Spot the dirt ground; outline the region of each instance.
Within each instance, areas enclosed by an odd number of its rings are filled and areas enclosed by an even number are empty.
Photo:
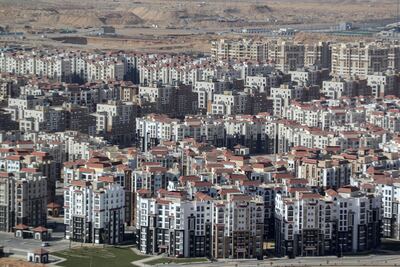
[[[396,1],[390,0],[248,0],[244,1],[234,0],[140,0],[136,1],[130,0],[2,0],[0,4],[0,24],[16,29],[37,28],[64,28],[97,27],[107,25],[123,28],[127,26],[158,26],[164,28],[176,28],[180,29],[191,28],[203,29],[208,28],[218,28],[252,26],[260,26],[308,23],[320,23],[348,21],[358,21],[373,18],[395,18],[397,13]]]
[[[40,267],[46,266],[42,264],[35,264],[29,263],[19,259],[9,258],[0,258],[0,267],[31,267],[35,266]]]
[[[275,29],[289,25],[322,25],[333,26],[345,21],[355,22],[376,19],[395,18],[397,10],[397,1],[388,0],[229,0],[0,0],[0,31],[24,32],[24,37],[0,36],[0,43],[4,44],[17,43],[34,47],[56,47],[113,50],[117,49],[130,50],[141,52],[210,52],[210,41],[221,38],[239,38],[232,31],[243,28],[260,27],[270,29]],[[113,26],[116,30],[116,36],[100,36],[92,33],[100,30],[101,26]],[[298,39],[307,39],[311,40],[326,37],[317,34],[299,35]],[[76,34],[50,34],[62,30],[75,30]]]

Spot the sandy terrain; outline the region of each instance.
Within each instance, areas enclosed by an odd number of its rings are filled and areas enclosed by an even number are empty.
[[[161,27],[193,28],[224,27],[258,25],[273,25],[299,23],[312,23],[349,21],[358,21],[373,18],[390,18],[396,16],[396,1],[390,0],[274,0],[249,0],[245,1],[219,0],[192,1],[186,0],[87,0],[1,0],[0,4],[0,24],[18,28],[29,26],[34,28],[47,27],[67,28],[72,27],[89,27],[107,25],[112,25],[117,27],[134,26],[150,26],[155,24]]]
[[[210,47],[210,40],[221,38],[219,34],[223,31],[223,38],[228,38],[232,30],[248,27],[260,27],[272,29],[276,29],[283,25],[336,25],[341,22],[346,21],[356,22],[376,19],[395,18],[397,10],[396,1],[391,0],[234,0],[111,0],[0,0],[0,26],[11,31],[21,31],[27,33],[24,40],[6,36],[0,37],[0,43],[11,43],[16,42],[31,46],[51,46],[76,47],[88,49],[115,49],[134,50],[148,52],[208,52]],[[117,37],[104,37],[94,36],[87,32],[105,25],[116,27]],[[79,32],[74,35],[55,35],[28,34],[32,32],[45,30],[75,29]],[[297,38],[320,38],[320,35],[302,35]]]

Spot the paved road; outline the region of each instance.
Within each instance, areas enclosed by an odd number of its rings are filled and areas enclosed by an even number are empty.
[[[151,256],[143,259],[131,262],[131,264],[135,265],[136,266],[142,267],[149,266],[149,265],[145,264],[150,261],[151,261],[165,257],[164,255],[154,255],[156,256]],[[142,254],[140,251],[135,248],[131,248],[133,252],[139,255],[143,255]]]
[[[23,239],[15,238],[13,233],[6,233],[0,232],[0,245],[4,246],[6,251],[9,251],[16,254],[26,254],[27,252],[41,247],[42,242],[38,240],[35,240],[31,238],[27,239]],[[45,249],[51,252],[68,249],[69,247],[69,241],[63,239],[63,236],[60,236],[59,233],[53,233],[52,239],[47,242],[51,245],[45,248]]]
[[[236,260],[228,261],[223,261],[204,263],[193,263],[185,265],[176,265],[170,264],[169,267],[180,266],[191,266],[196,265],[196,267],[213,267],[217,266],[238,267],[267,267],[271,266],[278,267],[291,266],[295,267],[306,266],[400,266],[400,255],[369,255],[367,256],[355,256],[339,258],[333,256],[321,257],[307,257],[292,259],[277,259],[258,261],[253,260],[235,261]]]

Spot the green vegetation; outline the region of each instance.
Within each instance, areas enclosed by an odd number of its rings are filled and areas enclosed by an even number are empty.
[[[177,264],[182,263],[192,263],[205,262],[209,261],[205,258],[159,258],[161,259],[157,259],[150,261],[146,262],[146,264],[151,265],[166,264],[173,263]]]
[[[79,248],[75,248],[68,250],[52,253],[54,255],[65,259],[67,260],[56,265],[59,265],[57,266],[72,267],[78,266],[83,267],[107,267],[111,266],[126,267],[130,267],[134,266],[130,262],[139,260],[145,258],[144,256],[138,255],[133,252],[130,248],[110,247],[103,248],[87,247],[81,247]]]

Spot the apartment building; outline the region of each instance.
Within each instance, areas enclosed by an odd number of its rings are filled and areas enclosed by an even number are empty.
[[[379,43],[363,43],[342,43],[332,44],[331,48],[332,50],[332,61],[331,70],[333,75],[346,76],[352,76],[365,77],[368,75],[378,72],[385,72],[388,70],[393,68],[397,63],[399,54],[397,53],[398,47],[394,45]]]
[[[316,127],[325,130],[329,130],[336,118],[335,114],[325,107],[318,102],[304,103],[297,101],[291,101],[291,105],[283,108],[282,116],[288,119],[296,122],[302,125],[305,125],[309,127]]]
[[[173,127],[180,122],[175,119],[171,119],[164,115],[158,115],[152,114],[142,118],[137,118],[136,121],[137,133],[137,137],[139,140],[142,151],[147,151],[150,147],[159,145],[162,140],[170,140],[174,135]],[[179,138],[181,136],[175,135],[175,138]]]
[[[374,109],[368,109],[366,113],[366,121],[374,125],[382,128],[388,131],[393,132],[398,132],[400,129],[400,119],[398,115],[399,111],[398,109],[392,109],[386,112],[382,111],[377,111]]]
[[[132,172],[132,183],[133,191],[136,192],[142,189],[148,190],[151,194],[155,195],[158,190],[167,188],[170,182],[177,182],[180,174],[178,170],[161,166],[161,163],[153,162],[148,162],[143,164],[143,166]]]
[[[303,159],[301,164],[298,168],[298,173],[297,177],[307,179],[310,186],[315,186],[321,188],[339,188],[350,184],[350,180],[352,172],[351,164],[347,160],[331,159],[322,160],[314,159],[310,159],[306,158],[308,159]]]
[[[119,61],[110,61],[96,60],[92,60],[94,61],[89,61],[86,63],[87,73],[87,80],[89,81],[108,80],[113,80],[120,81],[124,79],[125,71],[125,66],[123,62]]]
[[[268,57],[269,61],[275,64],[275,68],[285,73],[290,71],[294,71],[305,66],[305,47],[303,44],[299,44],[288,41],[283,41],[279,40],[277,41],[268,43]]]
[[[14,230],[15,226],[21,224],[32,227],[45,226],[47,221],[47,179],[39,172],[36,169],[24,168],[20,171],[11,173],[2,172],[0,176],[0,231],[10,232]]]
[[[17,121],[12,120],[12,115],[6,111],[0,110],[0,130],[7,131],[17,130],[19,129],[19,125]]]
[[[102,136],[111,143],[116,144],[123,146],[130,145],[134,141],[135,135],[136,125],[135,127],[137,112],[137,107],[134,103],[130,102],[112,101],[107,102],[109,103],[101,104],[97,104],[97,111],[93,115],[96,119],[96,134]]]
[[[331,99],[339,99],[343,97],[352,97],[360,95],[367,96],[372,94],[371,88],[366,79],[350,78],[343,78],[335,77],[331,80],[323,81],[321,93],[327,97]]]
[[[220,40],[211,42],[211,54],[215,59],[220,60],[225,60],[236,59],[243,60],[266,61],[267,57],[267,49],[268,45],[262,42],[258,42],[251,40],[230,41],[222,39]]]
[[[306,68],[304,69],[300,69],[293,71],[289,71],[289,73],[291,77],[291,82],[295,82],[309,86],[313,85],[317,85],[322,86],[323,81],[328,80],[329,78],[329,69],[324,69]]]
[[[384,183],[376,187],[376,192],[382,196],[382,225],[383,229],[382,233],[383,237],[397,239],[395,240],[400,240],[400,224],[399,208],[400,188],[398,183]]]
[[[282,112],[284,107],[288,107],[290,104],[291,100],[302,99],[303,95],[303,87],[299,86],[292,85],[286,84],[282,84],[280,87],[276,88],[271,88],[271,98],[273,101],[273,114],[277,116],[283,115],[282,114]]]
[[[65,113],[62,107],[53,107],[37,106],[33,109],[24,109],[24,119],[19,120],[20,130],[25,132],[32,131],[43,131],[50,132],[63,131],[66,129],[65,120]]]
[[[65,184],[64,197],[64,212],[65,238],[74,242],[104,244],[117,244],[122,242],[124,237],[125,207],[125,190],[116,182],[113,177],[100,177],[95,181],[73,180]]]
[[[271,88],[275,88],[280,86],[282,82],[283,78],[281,74],[276,73],[272,73],[270,74],[259,74],[254,76],[250,76],[250,75],[246,77],[245,86],[248,87],[255,88],[258,92],[263,93],[265,92],[269,97]]]
[[[209,111],[210,114],[228,115],[245,114],[250,114],[249,97],[245,92],[240,92],[236,93],[232,91],[224,91],[223,94],[215,94],[211,105],[211,109]]]
[[[25,111],[26,110],[34,110],[36,106],[43,106],[43,99],[34,97],[34,96],[29,95],[27,96],[23,96],[16,98],[9,98],[8,101],[8,107],[4,109],[11,114],[12,114],[12,119],[15,121],[19,121],[20,119],[24,119]]]
[[[154,106],[154,111],[157,111],[157,113],[172,114],[173,109],[172,108],[174,104],[175,91],[175,87],[171,86],[166,86],[155,85],[151,86],[139,86],[139,94],[140,102],[148,102]]]
[[[227,89],[228,89],[228,85],[226,82],[218,81],[198,81],[195,85],[193,89],[192,89],[194,93],[197,93],[198,97],[198,109],[208,111],[211,104],[214,98],[214,94],[219,94],[223,92]]]
[[[54,79],[58,81],[65,81],[69,79],[71,75],[71,66],[69,61],[61,57],[34,57],[35,62],[34,63],[34,74],[35,74],[41,77],[47,77],[51,79]]]
[[[76,131],[87,134],[91,135],[95,135],[96,129],[96,122],[95,117],[91,115],[88,107],[81,106],[70,103],[63,103],[63,109],[65,113],[65,129],[67,130]]]
[[[212,229],[213,233],[212,235],[213,241],[212,256],[216,258],[233,258],[237,259],[252,258],[262,258],[263,252],[264,214],[264,201],[259,197],[253,197],[241,194],[228,194],[226,201],[215,201],[213,205],[213,212],[214,212]]]
[[[69,60],[59,56],[43,55],[42,56],[33,54],[26,55],[22,54],[4,53],[0,53],[0,71],[14,74],[23,75],[36,75],[40,77],[46,77],[58,81],[64,81],[68,80],[71,75],[71,66]]]
[[[23,79],[19,79],[14,77],[9,77],[6,75],[1,75],[0,84],[0,100],[6,100],[10,97],[15,97],[19,92],[19,87],[23,81]]]
[[[0,230],[9,232],[20,222],[29,227],[45,223],[43,212],[47,203],[55,200],[55,182],[61,176],[64,182],[66,237],[76,242],[121,244],[126,225],[136,226],[136,238],[140,251],[147,254],[165,253],[172,257],[203,257],[232,259],[263,258],[265,241],[276,240],[276,256],[326,256],[368,252],[378,247],[381,236],[398,239],[398,191],[400,138],[400,102],[398,96],[396,66],[400,66],[400,50],[394,42],[357,44],[346,60],[331,57],[331,47],[328,43],[308,44],[274,40],[260,43],[264,50],[256,52],[233,46],[213,57],[192,57],[187,55],[106,53],[50,51],[15,51],[8,61],[0,55],[0,69],[8,63],[13,73],[1,74],[0,89],[4,112],[0,117]],[[34,199],[17,198],[19,182],[27,180],[20,185],[28,193],[46,181],[45,189],[33,194]],[[71,67],[71,81],[60,83],[57,77],[67,66],[58,65],[58,59]],[[330,66],[344,63],[343,68],[328,77]],[[7,124],[11,120],[19,125],[19,130]],[[25,201],[18,216],[18,200]],[[266,58],[258,62],[255,58],[262,54]],[[39,67],[40,75],[32,76]],[[353,63],[349,69],[347,59]]]
[[[266,121],[261,118],[261,116],[251,116],[241,115],[243,116],[227,117],[224,123],[226,143],[227,148],[234,150],[235,146],[239,145],[248,148],[250,153],[259,153],[266,152],[269,148],[267,136],[265,134],[265,125]]]
[[[65,88],[64,96],[66,97],[69,103],[77,105],[87,107],[91,113],[96,111],[96,106],[98,103],[102,103],[102,101],[105,101],[109,99],[102,99],[99,92],[98,88],[92,87],[83,87],[83,88],[75,84],[68,84]]]
[[[400,89],[398,85],[400,78],[398,75],[391,71],[388,71],[384,73],[376,73],[369,75],[367,75],[367,85],[371,87],[371,90],[372,96],[377,97],[384,97],[388,95],[400,96]]]
[[[329,69],[331,65],[331,52],[330,43],[328,42],[317,42],[319,43],[309,44],[305,44],[304,55],[304,66],[307,67],[317,67],[321,69]]]
[[[159,190],[155,198],[147,189],[138,190],[137,199],[136,226],[137,232],[138,248],[142,253],[151,254],[166,253],[171,256],[186,257],[211,257],[212,211],[212,198],[202,193],[197,194],[195,200],[189,200],[184,196],[183,192],[169,192],[165,190]]]
[[[378,247],[380,243],[381,211],[381,198],[363,193],[356,188],[347,186],[340,188],[336,191],[331,189],[326,191],[325,197],[317,193],[312,192],[304,192],[293,190],[294,195],[286,195],[283,193],[277,193],[275,201],[276,236],[275,241],[275,250],[277,256],[290,256],[288,257],[306,256],[343,255],[343,253],[369,251]]]

